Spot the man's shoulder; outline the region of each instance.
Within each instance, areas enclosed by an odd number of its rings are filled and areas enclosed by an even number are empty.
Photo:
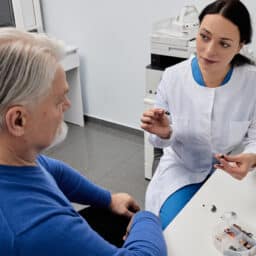
[[[1,208],[0,209],[0,231],[0,255],[13,255],[14,245],[14,236],[13,232],[10,227],[8,222]]]
[[[38,162],[39,166],[43,167],[47,172],[52,173],[53,170],[60,169],[58,168],[64,164],[64,163],[58,160],[42,154],[40,154],[39,156],[38,154],[37,160],[37,164]]]

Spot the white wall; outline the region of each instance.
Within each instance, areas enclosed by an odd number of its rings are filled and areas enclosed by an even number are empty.
[[[206,4],[212,1],[207,0],[199,0],[195,1],[183,0],[131,0],[127,1],[121,0],[92,0],[42,0],[42,5],[45,28],[47,33],[65,41],[69,44],[78,46],[81,59],[81,79],[83,91],[84,109],[84,114],[94,117],[135,128],[139,128],[140,122],[140,117],[144,109],[143,102],[145,86],[145,66],[150,63],[150,36],[152,23],[161,19],[177,15],[184,4],[193,3],[200,9]],[[256,8],[256,0],[243,0],[251,10]]]

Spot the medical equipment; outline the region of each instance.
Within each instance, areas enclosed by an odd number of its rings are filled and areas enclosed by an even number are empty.
[[[176,57],[183,58],[188,58],[195,50],[195,38],[199,27],[198,12],[195,6],[191,5],[192,6],[184,6],[181,11],[179,15],[176,17],[162,20],[153,24],[153,29],[151,37],[151,54]]]
[[[252,256],[256,255],[256,241],[254,235],[248,226],[240,220],[235,212],[225,212],[221,217],[221,222],[215,227],[213,235],[213,241],[216,248],[226,256]]]

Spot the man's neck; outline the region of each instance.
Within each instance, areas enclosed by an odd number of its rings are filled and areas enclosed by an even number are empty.
[[[6,141],[1,138],[0,139],[0,164],[4,165],[21,166],[32,166],[36,165],[36,154],[29,152],[24,148],[18,146],[19,143],[14,143],[16,144],[10,143],[6,143],[4,142]]]

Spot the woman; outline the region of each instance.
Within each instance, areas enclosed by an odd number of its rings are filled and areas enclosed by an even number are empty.
[[[251,41],[252,32],[250,16],[245,6],[239,0],[217,0],[206,7],[199,16],[200,26],[196,41],[197,45],[196,56],[167,69],[164,73],[158,89],[155,108],[144,112],[141,121],[141,127],[150,133],[150,142],[156,147],[164,148],[164,153],[155,174],[148,187],[146,195],[146,208],[161,216],[162,228],[166,227],[202,185],[209,175],[217,168],[224,170],[237,179],[242,179],[256,163],[256,69],[249,59],[239,54],[243,46]],[[229,154],[242,144],[244,148],[241,154]],[[170,116],[166,115],[166,111],[170,112]]]

